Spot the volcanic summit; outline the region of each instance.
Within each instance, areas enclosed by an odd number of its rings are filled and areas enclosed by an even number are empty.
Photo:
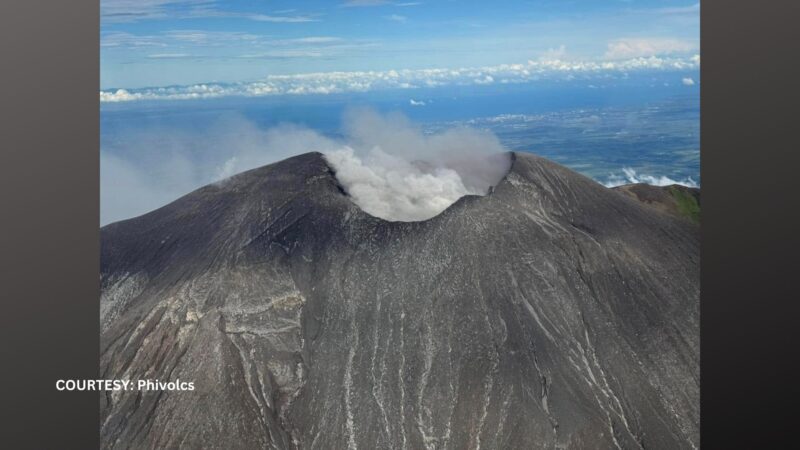
[[[469,449],[687,449],[699,447],[699,226],[532,154],[512,152],[509,173],[484,196],[465,195],[434,218],[413,222],[393,222],[368,215],[352,201],[321,153],[309,153],[246,172],[197,190],[151,213],[101,228],[101,375],[108,379],[193,380],[195,391],[109,391],[101,400],[101,437],[104,448]]]

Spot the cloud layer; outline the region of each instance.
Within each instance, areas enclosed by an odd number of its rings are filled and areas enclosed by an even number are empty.
[[[638,39],[622,39],[613,41],[608,44],[608,48],[605,57],[612,60],[670,54],[691,52],[698,50],[695,41],[674,39],[636,38]]]
[[[237,18],[261,22],[284,23],[301,23],[317,21],[314,17],[282,14],[268,14],[228,11],[217,8],[225,3],[212,0],[101,0],[100,5],[101,21],[105,23],[135,22],[149,20],[160,20],[176,18],[187,19]]]
[[[256,97],[274,95],[297,95],[363,92],[385,89],[411,89],[452,85],[459,86],[514,83],[526,83],[539,80],[582,77],[588,78],[610,73],[624,73],[649,70],[670,71],[692,70],[699,68],[700,60],[699,54],[691,57],[641,57],[612,61],[566,61],[557,59],[530,61],[523,64],[506,64],[474,68],[331,72],[323,72],[288,75],[270,75],[258,81],[245,83],[214,83],[126,90],[127,89],[105,90],[100,92],[100,102],[122,102],[142,100],[176,100],[214,98],[232,96]]]

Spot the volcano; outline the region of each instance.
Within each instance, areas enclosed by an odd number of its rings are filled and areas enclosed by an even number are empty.
[[[353,203],[321,153],[308,153],[243,173],[195,191],[155,211],[101,228],[101,374],[106,379],[193,381],[194,391],[112,391],[101,397],[101,438],[104,448],[445,449],[686,449],[699,447],[699,226],[530,153],[511,153],[511,170],[486,196],[464,196],[435,217],[419,222],[393,222],[370,216]]]

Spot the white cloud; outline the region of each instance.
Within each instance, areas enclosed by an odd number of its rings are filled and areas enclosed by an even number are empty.
[[[684,77],[682,80],[682,84],[686,86],[691,86],[695,85],[695,81],[690,77]]]
[[[346,7],[364,7],[379,6],[389,4],[389,0],[348,0],[343,3],[339,6]]]
[[[238,46],[244,47],[254,52],[262,48],[283,47],[295,47],[299,49],[307,49],[311,47],[333,51],[360,49],[376,46],[376,42],[364,40],[348,41],[342,38],[333,36],[311,36],[281,39],[274,39],[267,35],[232,31],[217,31],[180,29],[163,31],[157,34],[145,35],[138,35],[122,32],[106,33],[101,38],[101,46],[108,52],[119,51],[124,52],[135,51],[140,48],[155,47],[164,49],[164,53],[183,53],[187,48],[187,44],[196,49],[203,48],[216,48]],[[167,48],[174,51],[167,52]]]
[[[231,43],[252,43],[261,40],[262,36],[255,34],[243,32],[219,31],[195,30],[170,30],[163,33],[162,38],[179,42],[189,43],[197,45],[228,45]]]
[[[391,15],[383,17],[388,20],[394,21],[400,23],[404,23],[407,21],[407,17],[401,15],[393,14]]]
[[[325,36],[312,36],[300,38],[290,39],[276,41],[270,41],[273,43],[298,44],[318,44],[338,42],[342,41],[342,38],[337,37]]]
[[[284,23],[296,23],[319,22],[318,15],[291,15],[293,16],[284,15],[295,10],[290,10],[276,11],[271,14],[244,12],[239,12],[225,11],[207,7],[205,8],[196,8],[191,10],[185,15],[179,17],[184,18],[234,18],[243,19],[261,22]]]
[[[556,48],[550,48],[540,56],[540,60],[548,61],[553,60],[560,60],[566,56],[566,48],[563,44]]]
[[[150,19],[158,19],[167,17],[174,7],[207,7],[215,2],[211,0],[102,0],[100,3],[100,11],[102,20],[108,22],[127,22]]]
[[[140,100],[151,100],[166,99],[177,100],[194,99],[213,98],[231,95],[237,95],[235,90],[218,85],[212,84],[196,84],[196,85],[176,87],[155,88],[137,92],[132,92],[125,89],[119,89],[111,91],[100,91],[100,102],[122,102]]]
[[[128,91],[124,89],[119,89],[115,91],[100,91],[100,102],[122,102],[142,99],[143,98],[142,94],[133,94]]]
[[[186,58],[192,56],[192,55],[185,53],[161,53],[157,54],[151,54],[146,57],[154,59],[175,59]]]
[[[319,20],[311,17],[303,16],[279,16],[260,14],[248,14],[243,16],[248,19],[261,22],[284,23],[298,23],[315,22]]]
[[[411,106],[426,106],[426,102],[422,100],[416,101],[418,100],[410,99],[409,102]]]
[[[103,0],[99,3],[102,23],[127,22],[171,18],[240,18],[263,22],[286,23],[302,23],[319,21],[315,17],[299,15],[289,16],[285,15],[295,10],[286,10],[269,14],[225,11],[215,8],[219,3],[214,0]]]
[[[621,39],[610,42],[607,47],[606,58],[612,60],[641,57],[648,57],[652,56],[691,52],[697,50],[697,45],[693,42],[675,39],[649,38],[632,38],[630,39]]]
[[[230,116],[198,132],[180,132],[155,125],[129,131],[101,150],[101,225],[146,213],[206,184],[220,182],[231,175],[299,154],[314,151],[322,152],[336,171],[337,177],[354,202],[370,214],[390,220],[422,220],[438,214],[463,195],[483,195],[507,173],[510,162],[497,138],[488,132],[462,128],[451,129],[434,135],[426,135],[400,114],[381,115],[369,110],[354,110],[345,116],[345,138],[340,140],[328,138],[309,129],[291,125],[282,125],[264,130],[238,115]]]
[[[677,180],[664,176],[656,176],[648,174],[640,174],[634,169],[626,167],[622,169],[624,175],[613,174],[602,184],[608,187],[614,187],[627,184],[643,183],[658,186],[667,186],[675,184],[690,187],[699,187],[698,183],[690,177],[681,180]]]
[[[655,10],[656,13],[668,15],[677,15],[690,14],[694,15],[699,13],[700,9],[700,3],[696,3],[688,6],[680,7],[674,7],[660,8]]]
[[[494,78],[490,75],[485,75],[484,77],[475,79],[474,82],[476,84],[490,84],[494,82]]]
[[[124,32],[114,32],[101,35],[100,46],[106,48],[114,47],[127,48],[156,47],[166,47],[167,45],[160,36],[142,36]]]
[[[589,80],[599,77],[638,71],[656,70],[661,71],[683,71],[699,68],[699,57],[677,58],[651,56],[612,61],[531,60],[524,64],[506,64],[480,67],[447,69],[442,68],[405,70],[335,72],[323,72],[287,75],[270,75],[255,82],[225,84],[215,83],[140,89],[102,91],[100,95],[103,102],[117,101],[208,98],[227,96],[246,96],[324,94],[348,92],[365,92],[386,89],[410,89],[451,85],[464,86],[497,83],[525,83],[548,79],[573,79],[578,78]],[[243,55],[252,58],[262,57],[267,58],[312,57],[321,56],[321,49],[273,51]]]
[[[348,0],[338,6],[349,8],[356,7],[368,7],[385,6],[408,7],[422,5],[422,2],[392,2],[388,0]]]
[[[271,51],[239,55],[238,58],[255,59],[279,59],[302,58],[317,58],[323,56],[322,52],[310,50],[274,50],[276,51]]]

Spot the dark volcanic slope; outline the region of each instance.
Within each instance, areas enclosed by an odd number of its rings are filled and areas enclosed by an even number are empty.
[[[699,228],[691,222],[667,215],[549,161],[527,154],[516,154],[509,175],[486,197],[464,197],[434,219],[412,223],[388,222],[368,216],[347,198],[320,154],[306,154],[235,176],[221,185],[209,185],[147,215],[102,228],[102,371],[103,377],[195,381],[195,392],[116,392],[103,399],[101,433],[105,448],[303,448],[307,449],[540,448],[682,449],[699,446]]]

